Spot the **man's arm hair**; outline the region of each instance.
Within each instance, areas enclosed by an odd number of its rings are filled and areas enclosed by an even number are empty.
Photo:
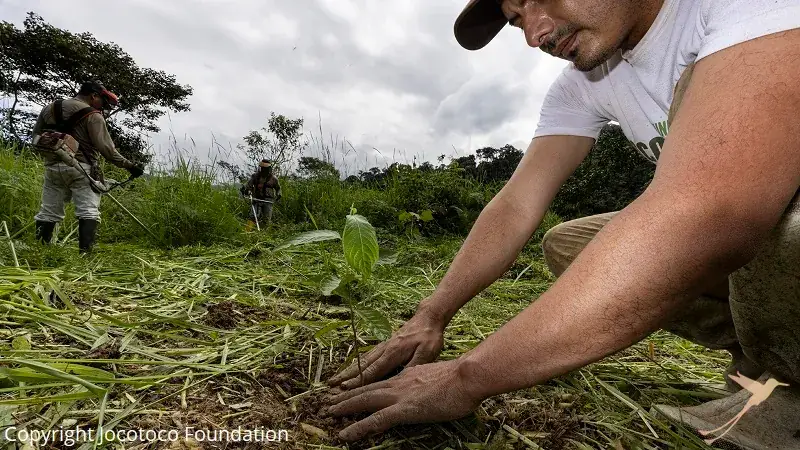
[[[482,211],[450,267],[432,295],[420,304],[418,311],[432,316],[445,327],[462,306],[501,276],[514,262],[522,249],[539,226],[551,203],[561,186],[587,156],[594,142],[590,137],[558,135],[538,137],[533,139],[526,153],[510,179],[503,188]]]
[[[109,133],[104,118],[99,114],[90,114],[87,118],[87,127],[93,147],[98,150],[102,156],[116,166],[123,168],[132,168],[134,164],[118,152]]]

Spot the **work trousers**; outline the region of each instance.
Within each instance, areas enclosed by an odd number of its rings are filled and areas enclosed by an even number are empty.
[[[273,203],[268,203],[253,201],[251,209],[251,219],[256,219],[260,222],[268,223],[271,222],[272,213],[273,207]]]
[[[662,328],[686,339],[712,349],[726,349],[735,352],[740,347],[746,357],[763,369],[796,384],[800,384],[800,194],[798,194],[752,260],[731,274],[726,279],[714,280],[709,284],[715,287],[687,304]],[[555,276],[560,276],[591,240],[617,213],[612,212],[573,220],[558,225],[546,232],[542,244],[546,263]]]
[[[40,210],[35,216],[35,220],[46,222],[61,222],[65,216],[65,204],[70,201],[74,201],[76,216],[79,219],[101,220],[99,208],[102,196],[91,189],[89,181],[81,171],[64,163],[57,163],[45,166],[45,171]],[[79,163],[88,175],[91,171],[91,165],[84,163]]]

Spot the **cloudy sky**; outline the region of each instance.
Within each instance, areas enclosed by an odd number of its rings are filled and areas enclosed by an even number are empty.
[[[542,100],[550,84],[567,63],[526,46],[520,30],[507,28],[485,49],[472,53],[461,48],[452,36],[453,21],[467,0],[108,0],[0,0],[0,19],[21,25],[27,11],[35,11],[51,24],[75,32],[89,31],[99,40],[116,42],[141,65],[175,74],[180,83],[192,85],[191,111],[163,117],[161,133],[150,138],[155,152],[163,156],[168,153],[170,135],[177,137],[178,145],[202,160],[220,158],[211,138],[232,149],[249,130],[264,127],[271,111],[305,119],[305,132],[319,137],[320,117],[325,142],[348,140],[356,150],[336,157],[337,166],[348,172],[389,163],[434,160],[440,155],[461,156],[483,146],[501,146],[509,143],[524,151],[533,134]]]

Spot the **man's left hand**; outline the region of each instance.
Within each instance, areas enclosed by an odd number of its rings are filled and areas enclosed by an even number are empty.
[[[370,384],[336,395],[328,400],[331,405],[325,413],[334,416],[340,416],[366,412],[374,413],[368,417],[340,431],[339,437],[346,441],[355,441],[374,433],[381,432],[398,425],[449,421],[464,417],[476,409],[482,401],[471,392],[459,370],[459,360],[453,360],[410,367],[391,379]]]

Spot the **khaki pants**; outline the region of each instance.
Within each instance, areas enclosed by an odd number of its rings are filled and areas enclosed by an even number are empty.
[[[46,222],[61,222],[65,216],[65,203],[71,201],[75,204],[76,218],[81,219],[100,220],[100,214],[99,210],[101,195],[92,190],[88,180],[82,172],[63,163],[57,163],[45,166],[45,169],[41,206],[39,211],[35,216],[35,220]],[[91,168],[90,164],[80,163],[86,173],[90,173]]]
[[[713,349],[725,349],[734,352],[741,350],[752,362],[775,375],[800,384],[800,193],[793,201],[768,239],[750,262],[713,285],[717,286],[683,307],[678,315],[668,323],[663,324],[662,328],[686,339]],[[545,233],[542,244],[546,263],[555,276],[560,276],[599,230],[614,217],[616,211],[569,221],[556,226]]]

